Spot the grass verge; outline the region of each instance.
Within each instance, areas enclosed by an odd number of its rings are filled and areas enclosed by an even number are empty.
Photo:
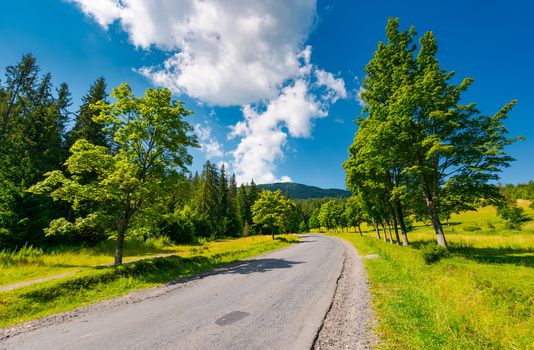
[[[426,264],[419,249],[429,237],[412,238],[412,247],[402,247],[371,238],[371,231],[365,238],[353,233],[345,233],[333,235],[350,241],[362,255],[379,254],[381,259],[364,259],[373,297],[373,304],[378,320],[377,333],[382,341],[381,347],[385,349],[530,349],[534,343],[534,271],[531,264],[534,252],[531,247],[520,247],[513,236],[499,236],[489,240],[471,241],[464,247],[461,242],[451,243],[450,254],[435,264]],[[530,235],[530,246],[534,236]]]
[[[214,242],[189,250],[186,256],[175,256],[147,259],[116,267],[104,267],[87,269],[72,277],[41,283],[7,292],[0,292],[0,327],[4,327],[53,314],[66,311],[102,300],[119,296],[134,290],[154,286],[177,279],[194,275],[211,269],[283,247],[298,241],[298,237],[293,235],[282,235],[273,240],[268,236],[258,236]]]

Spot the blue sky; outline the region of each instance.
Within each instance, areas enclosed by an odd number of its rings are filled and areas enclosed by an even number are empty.
[[[519,183],[533,179],[534,161],[534,87],[534,27],[529,24],[534,8],[530,1],[356,1],[304,0],[272,3],[250,0],[237,0],[233,2],[160,0],[156,1],[124,0],[119,8],[113,0],[30,1],[2,2],[0,17],[0,68],[18,61],[23,53],[32,52],[44,72],[51,72],[56,83],[67,81],[74,95],[74,111],[91,82],[101,75],[107,78],[109,88],[127,81],[139,95],[150,86],[169,86],[196,114],[189,122],[195,124],[205,148],[194,151],[194,171],[208,158],[217,163],[226,162],[245,182],[252,176],[257,182],[288,180],[323,187],[344,187],[344,173],[341,167],[356,130],[353,121],[360,112],[357,91],[364,74],[362,70],[384,35],[387,17],[399,17],[404,28],[414,24],[418,33],[433,30],[440,46],[439,59],[445,69],[457,71],[457,78],[471,77],[476,80],[464,98],[466,102],[475,101],[484,114],[492,114],[512,98],[519,101],[506,123],[511,135],[525,135],[526,140],[511,146],[508,152],[518,160],[502,173],[502,182]]]

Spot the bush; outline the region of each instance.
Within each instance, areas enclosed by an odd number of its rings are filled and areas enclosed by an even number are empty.
[[[526,219],[523,208],[517,207],[515,202],[509,203],[504,202],[497,207],[497,215],[501,217],[505,222],[505,228],[509,229],[520,230],[522,224]]]
[[[407,217],[405,217],[404,220],[404,224],[407,232],[409,232],[413,230],[413,223],[411,219]]]
[[[420,250],[423,258],[426,264],[431,264],[437,262],[448,255],[448,250],[444,247],[435,243],[430,243],[432,244],[427,244],[421,247]]]
[[[534,209],[534,200],[532,200],[529,206],[531,209]]]
[[[165,236],[166,236],[176,243],[183,243],[190,242],[194,241],[196,229],[195,224],[194,216],[192,210],[187,206],[180,211],[177,211],[173,213],[165,215],[164,221],[161,228],[160,232]]]
[[[479,231],[482,229],[477,225],[473,224],[471,225],[465,226],[464,225],[463,230],[469,232],[475,231]]]
[[[160,249],[168,246],[172,246],[173,242],[168,236],[164,235],[165,236],[156,237],[152,237],[148,238],[145,242],[145,245],[149,247],[153,247],[157,249]]]

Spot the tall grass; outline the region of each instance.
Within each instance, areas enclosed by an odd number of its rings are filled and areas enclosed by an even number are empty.
[[[22,265],[43,265],[43,253],[42,249],[32,247],[24,245],[21,249],[17,251],[13,251],[5,250],[0,251],[0,268],[12,267],[16,267]]]

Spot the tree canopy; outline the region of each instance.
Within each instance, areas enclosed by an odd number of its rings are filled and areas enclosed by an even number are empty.
[[[151,206],[161,192],[161,185],[167,175],[173,172],[186,170],[186,166],[192,163],[187,147],[194,147],[198,145],[195,136],[191,134],[192,128],[183,118],[192,113],[183,107],[183,102],[171,99],[171,92],[167,89],[148,89],[143,97],[135,97],[128,84],[122,84],[110,94],[117,102],[108,104],[101,100],[91,107],[101,112],[93,119],[103,124],[112,141],[111,149],[93,144],[82,138],[76,141],[70,150],[71,155],[65,163],[66,171],[57,170],[47,173],[44,180],[31,188],[34,193],[49,192],[53,199],[67,201],[76,210],[90,203],[91,208],[85,217],[79,218],[73,224],[62,218],[51,222],[48,232],[70,230],[93,224],[96,222],[115,223],[117,238],[115,264],[121,264],[124,237],[132,219],[141,211]]]

